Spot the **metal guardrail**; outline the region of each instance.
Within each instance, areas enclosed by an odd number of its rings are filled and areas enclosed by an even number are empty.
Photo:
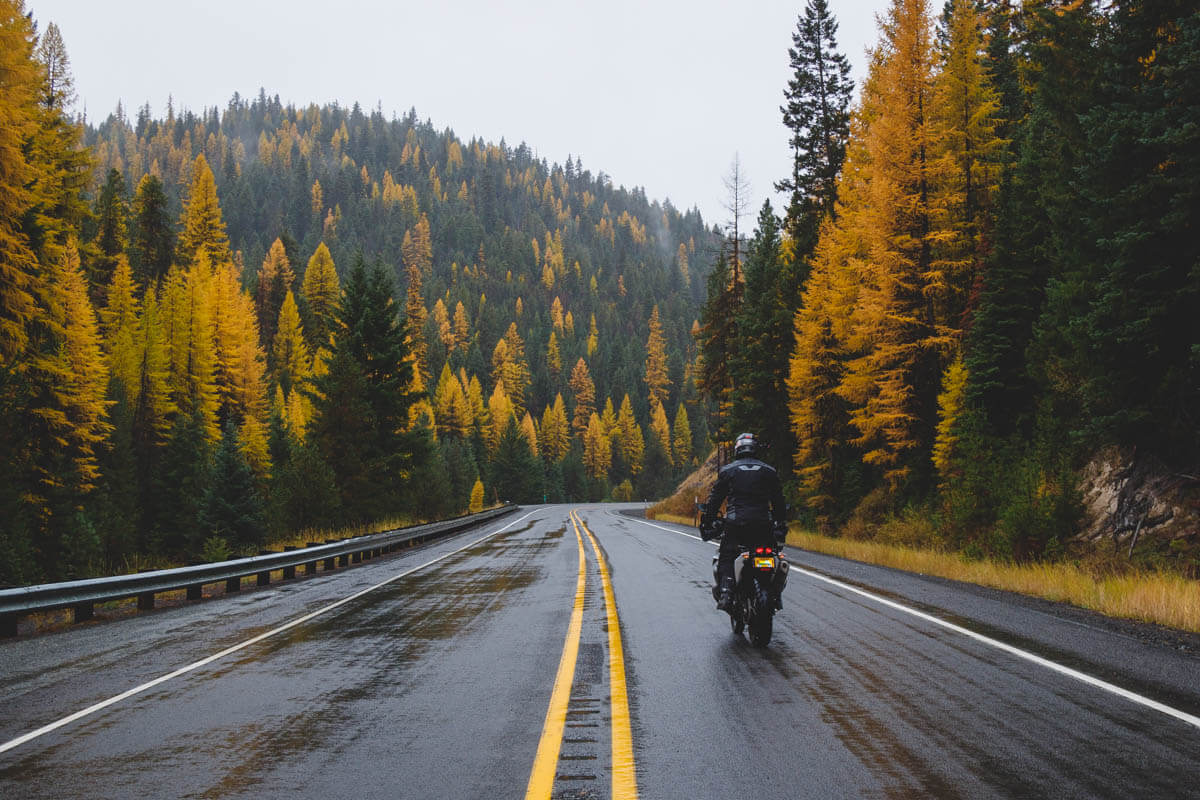
[[[303,566],[306,574],[315,574],[321,561],[326,571],[376,557],[406,546],[475,526],[516,510],[516,505],[506,505],[476,514],[374,534],[333,541],[227,561],[139,573],[0,590],[0,637],[16,636],[19,618],[34,612],[72,608],[76,622],[92,619],[96,603],[137,597],[139,610],[153,609],[155,593],[186,589],[189,601],[201,599],[203,585],[225,582],[226,593],[240,591],[243,577],[256,576],[258,586],[269,585],[271,572],[282,570],[284,580],[295,577],[297,567]]]

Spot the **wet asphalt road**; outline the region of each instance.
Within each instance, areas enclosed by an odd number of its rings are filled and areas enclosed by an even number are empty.
[[[0,745],[441,557],[446,557],[309,620],[0,753],[0,798],[124,797],[524,798],[576,599],[579,545],[565,506],[543,506],[398,555],[252,592],[0,644]],[[579,511],[607,559],[620,622],[638,792],[644,798],[1200,797],[1200,728],[801,572],[792,572],[770,648],[759,650],[729,632],[727,617],[713,610],[708,586],[713,549],[682,527],[636,520],[604,505]],[[1140,642],[1121,630],[1037,605],[1013,605],[1002,596],[792,551],[792,561],[1050,657],[1194,715],[1200,712],[1200,659],[1162,644]],[[585,543],[586,569],[578,652],[554,784],[556,797],[610,797],[613,723],[607,621],[595,554]]]

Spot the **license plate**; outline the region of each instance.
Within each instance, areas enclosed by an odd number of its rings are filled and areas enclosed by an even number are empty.
[[[775,558],[766,558],[756,557],[754,560],[754,568],[775,569]]]

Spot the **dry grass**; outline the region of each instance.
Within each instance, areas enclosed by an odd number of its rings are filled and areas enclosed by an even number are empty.
[[[684,524],[695,524],[695,504],[698,498],[701,503],[706,499],[716,478],[716,451],[714,451],[702,465],[682,482],[674,494],[647,509],[646,516],[652,519],[667,519]]]
[[[311,529],[298,532],[291,535],[272,540],[267,546],[268,549],[281,550],[287,547],[303,548],[310,542],[322,544],[328,541],[334,541],[393,530],[399,528],[421,524],[427,521],[406,517],[385,520],[370,524],[337,529]]]
[[[1104,574],[1102,569],[1067,563],[1016,564],[967,558],[953,553],[867,541],[827,537],[794,529],[789,533],[788,542],[801,548],[864,562],[996,588],[1074,605],[1110,616],[1154,623],[1182,630],[1200,632],[1200,583],[1179,576],[1160,572],[1126,571],[1122,574]]]
[[[1091,565],[1081,565],[1067,562],[1023,564],[971,559],[958,554],[933,549],[857,539],[828,537],[793,528],[789,531],[788,543],[799,548],[906,571],[975,584],[1074,605],[1114,617],[1158,624],[1177,629],[1200,633],[1200,582],[1163,572],[1134,570],[1125,565],[1121,570],[1101,561]],[[694,516],[651,509],[647,517],[692,527],[695,523]]]

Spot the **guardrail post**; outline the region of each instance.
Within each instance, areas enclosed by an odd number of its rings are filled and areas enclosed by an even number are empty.
[[[344,554],[338,557],[338,566],[345,567],[350,563],[350,554]]]
[[[283,568],[283,580],[290,580],[296,578],[296,570],[295,566],[287,566]],[[284,552],[290,552],[299,549],[295,546],[288,545],[284,547]]]
[[[94,618],[94,606],[90,601],[73,605],[74,622],[78,623],[90,620]]]
[[[186,592],[186,599],[190,601],[195,600],[200,600],[203,596],[201,584],[188,585]]]
[[[305,575],[311,575],[316,573],[318,569],[318,561],[316,559],[305,564]],[[306,542],[306,547],[310,548],[321,545],[320,543],[314,542]]]
[[[257,586],[268,586],[270,582],[270,573],[271,572],[267,571],[257,573]]]
[[[18,625],[19,617],[15,614],[7,614],[0,616],[0,637],[15,637],[18,633]]]
[[[363,559],[363,551],[357,551],[352,554],[351,559],[353,563],[360,563]]]
[[[139,594],[137,598],[137,606],[139,611],[153,610],[155,605],[155,596],[154,592],[145,592]]]

